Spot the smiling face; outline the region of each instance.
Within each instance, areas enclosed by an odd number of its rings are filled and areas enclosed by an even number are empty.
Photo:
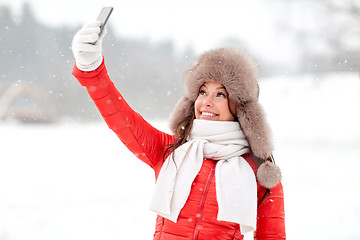
[[[228,94],[225,88],[221,83],[213,81],[208,81],[201,86],[199,90],[199,94],[195,102],[195,115],[196,119],[200,119],[216,121],[235,121],[236,108],[235,104],[230,101]]]

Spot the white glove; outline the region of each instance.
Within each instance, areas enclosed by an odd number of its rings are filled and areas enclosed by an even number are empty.
[[[72,50],[76,61],[76,65],[80,70],[85,71],[92,71],[96,69],[101,65],[102,61],[102,40],[106,33],[106,28],[99,37],[101,22],[99,21],[95,21],[87,24],[78,31],[75,35],[72,42]],[[91,44],[96,41],[96,44]]]

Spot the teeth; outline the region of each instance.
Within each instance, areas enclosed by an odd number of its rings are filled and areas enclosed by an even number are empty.
[[[215,114],[207,112],[202,112],[202,115],[207,116],[217,116]]]

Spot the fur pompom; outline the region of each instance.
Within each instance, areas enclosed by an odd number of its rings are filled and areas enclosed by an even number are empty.
[[[274,187],[280,182],[281,178],[281,173],[280,168],[270,161],[266,161],[260,165],[257,171],[257,178],[258,182],[260,185],[270,189]]]

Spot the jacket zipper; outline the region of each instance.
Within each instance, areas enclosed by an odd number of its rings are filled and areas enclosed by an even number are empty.
[[[200,227],[202,220],[203,213],[205,202],[210,186],[211,181],[215,172],[215,165],[216,167],[215,163],[211,168],[210,172],[208,176],[200,203],[197,214],[197,221],[194,232],[193,239],[193,240],[197,240],[198,238]]]

